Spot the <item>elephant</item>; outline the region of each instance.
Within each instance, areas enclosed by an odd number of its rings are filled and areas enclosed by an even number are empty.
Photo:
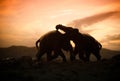
[[[83,35],[81,39],[81,37],[75,39],[77,39],[81,42],[79,42],[79,47],[75,47],[74,55],[75,53],[75,56],[78,52],[79,54],[79,58],[85,59],[84,60],[86,61],[90,61],[90,55],[92,52],[93,56],[94,54],[98,61],[99,60],[101,59],[100,51],[102,47],[102,45],[94,38],[90,35],[88,34],[81,34]],[[80,57],[80,55],[82,49],[84,54],[85,52],[85,58],[86,59],[82,58],[83,55],[81,53],[82,56]]]
[[[75,55],[79,54],[79,58],[84,61],[90,61],[90,55],[92,52],[93,56],[94,54],[95,56],[97,59],[98,60],[102,59],[101,58],[100,51],[102,47],[102,46],[95,38],[88,34],[83,34],[78,31],[79,32],[74,32],[74,36],[72,40],[75,44],[74,55],[77,56]],[[58,30],[59,29],[65,31],[63,32],[68,32],[70,28],[71,28],[73,27],[60,26],[55,28]]]
[[[36,41],[36,47],[38,50],[37,54],[36,55],[36,56],[39,61],[41,57],[46,53],[47,53],[47,61],[51,61],[51,60],[56,58],[60,55],[63,59],[64,63],[65,62],[67,61],[65,56],[61,49],[68,51],[70,51],[70,59],[72,62],[75,58],[73,52],[73,48],[71,44],[70,45],[70,40],[71,40],[74,34],[72,33],[79,31],[76,29],[71,28],[67,30],[70,30],[65,32],[67,33],[63,34],[58,31],[59,30],[54,30],[49,32],[44,35],[39,39]],[[62,26],[60,25],[56,25],[56,27]],[[54,55],[52,55],[52,50],[54,53]]]

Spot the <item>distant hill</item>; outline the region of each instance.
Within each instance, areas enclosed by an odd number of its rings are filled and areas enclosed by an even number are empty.
[[[37,49],[34,47],[18,46],[10,46],[12,47],[4,48],[0,48],[0,58],[11,57],[15,57],[28,56],[35,57],[36,53],[37,53]]]
[[[0,48],[0,58],[12,57],[16,57],[27,56],[35,57],[36,53],[37,53],[37,49],[34,47],[18,46],[10,46],[12,47],[4,48]],[[103,48],[101,51],[101,54],[102,58],[110,58],[115,55],[120,54],[120,51],[116,51]]]
[[[112,50],[104,48],[101,50],[101,54],[102,58],[110,58],[116,55],[120,54],[120,51]]]

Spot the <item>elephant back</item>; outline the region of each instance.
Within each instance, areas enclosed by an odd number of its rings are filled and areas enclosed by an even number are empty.
[[[65,36],[58,31],[56,30],[52,31],[51,31],[47,33],[41,37],[39,43],[40,41],[40,47],[42,47],[54,49],[55,47],[55,49],[61,46],[62,45],[63,45],[65,39]],[[62,40],[63,42],[61,42]]]

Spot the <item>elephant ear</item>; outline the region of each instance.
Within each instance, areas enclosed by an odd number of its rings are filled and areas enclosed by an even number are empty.
[[[78,36],[83,36],[82,33],[79,32],[79,29],[75,28],[73,30],[73,34],[77,36],[80,35]]]
[[[79,33],[79,30],[76,28],[72,30],[76,33]]]

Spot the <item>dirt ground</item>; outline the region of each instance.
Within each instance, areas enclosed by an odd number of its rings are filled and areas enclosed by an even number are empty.
[[[9,65],[2,67],[4,66],[1,66],[0,71],[0,75],[1,79],[0,81],[119,81],[120,79],[120,62],[112,60],[102,60],[104,61],[96,62],[92,62],[84,63],[79,61],[71,62],[65,62],[67,63],[59,62],[55,61],[47,63],[34,64],[30,66],[27,67],[23,66],[17,66]]]

